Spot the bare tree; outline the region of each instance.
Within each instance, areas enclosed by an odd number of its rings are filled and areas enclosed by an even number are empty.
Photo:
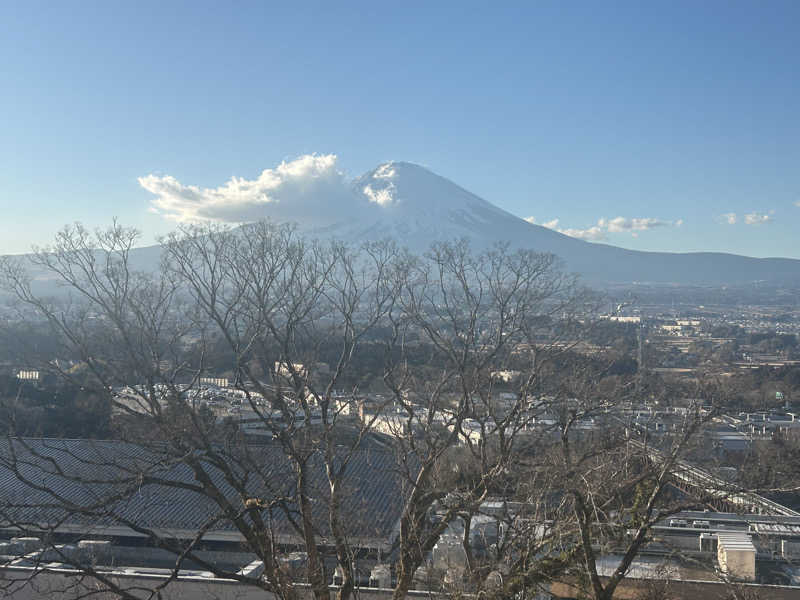
[[[260,222],[235,232],[215,227],[187,227],[171,237],[166,244],[168,267],[184,284],[203,317],[209,319],[233,354],[236,380],[256,420],[280,443],[296,470],[296,502],[301,517],[298,524],[309,559],[309,578],[317,598],[327,597],[329,578],[318,550],[320,544],[312,516],[313,507],[307,466],[317,452],[323,459],[328,480],[329,527],[343,579],[338,597],[347,598],[355,587],[352,557],[341,518],[343,480],[350,461],[368,429],[368,423],[340,425],[342,414],[355,414],[358,389],[335,395],[336,387],[350,368],[358,343],[392,312],[402,280],[403,257],[392,243],[365,244],[356,251],[340,243],[323,245],[298,238],[291,228]],[[321,367],[320,345],[335,339],[337,348],[323,375]],[[349,426],[351,442],[343,451],[342,429]]]
[[[400,300],[401,311],[393,317],[393,341],[402,351],[389,363],[384,378],[394,400],[397,455],[410,458],[403,468],[409,491],[401,519],[395,598],[404,598],[416,573],[451,522],[458,517],[464,521],[464,548],[468,570],[475,576],[475,563],[469,543],[471,517],[491,494],[498,492],[526,448],[537,443],[536,434],[527,430],[542,408],[536,400],[544,358],[555,349],[551,336],[543,344],[537,338],[537,324],[556,314],[561,319],[582,307],[574,280],[560,272],[553,256],[500,248],[474,255],[464,242],[435,245],[423,260],[413,263]],[[456,449],[467,457],[471,472],[455,479],[444,467]],[[410,356],[427,351],[428,370],[411,368]],[[505,377],[514,380],[499,400],[497,383]],[[440,508],[436,521],[431,519],[431,510]]]
[[[465,242],[441,243],[417,257],[388,242],[359,245],[309,241],[290,228],[261,221],[235,230],[212,225],[184,227],[162,241],[162,264],[157,272],[138,272],[130,256],[138,234],[117,225],[94,234],[77,225],[62,230],[53,246],[34,253],[32,263],[64,285],[60,298],[41,298],[22,261],[8,259],[2,263],[2,285],[17,298],[21,319],[37,318],[49,328],[57,350],[25,362],[100,395],[123,425],[117,442],[70,443],[7,437],[0,467],[30,495],[0,500],[1,525],[38,538],[48,552],[122,597],[158,593],[190,564],[291,600],[300,596],[299,580],[306,578],[316,599],[329,600],[334,569],[342,576],[337,599],[348,600],[357,590],[357,541],[375,516],[358,512],[364,483],[354,479],[368,457],[380,455],[382,480],[397,482],[392,504],[399,532],[390,556],[396,570],[395,598],[404,598],[438,546],[450,540],[460,520],[465,584],[511,596],[558,579],[581,583],[596,600],[611,598],[657,522],[677,506],[666,491],[710,413],[692,405],[682,424],[657,444],[621,420],[622,406],[637,390],[632,380],[608,386],[603,361],[575,359],[574,347],[593,317],[592,299],[552,256],[500,247],[474,253]],[[93,522],[125,526],[174,558],[170,576],[152,591],[127,589],[81,555],[56,542],[64,524]],[[147,500],[166,493],[195,508],[189,536],[178,540],[145,518]],[[209,533],[223,526],[234,532],[261,568],[241,569],[212,560],[202,547]],[[226,371],[242,405],[227,421],[207,406],[202,381]],[[503,534],[479,553],[473,542],[487,502],[494,498],[517,503],[503,518]],[[620,562],[609,576],[598,566],[597,555],[606,549],[621,550]],[[306,556],[303,578],[286,568],[287,553],[300,547]],[[490,573],[506,573],[501,586]]]
[[[41,501],[57,505],[65,513],[57,518],[102,516],[149,537],[154,544],[175,553],[175,576],[189,559],[216,574],[258,586],[288,598],[296,597],[295,583],[282,567],[273,517],[277,513],[297,533],[308,556],[307,576],[317,597],[329,597],[329,576],[319,549],[324,543],[313,510],[320,499],[330,505],[328,527],[346,576],[339,595],[346,598],[353,589],[352,559],[340,513],[350,508],[343,496],[349,466],[366,430],[362,425],[349,432],[352,443],[343,452],[339,420],[355,400],[355,393],[334,400],[334,388],[349,364],[357,343],[392,303],[394,269],[389,263],[398,253],[390,244],[370,245],[358,253],[336,243],[325,247],[296,238],[291,230],[264,223],[236,232],[215,228],[187,228],[166,241],[163,267],[156,273],[137,273],[129,258],[137,233],[117,226],[94,235],[79,226],[64,228],[52,246],[34,254],[33,265],[58,278],[68,293],[60,299],[41,299],[35,292],[22,262],[8,260],[3,264],[4,283],[25,308],[47,323],[65,355],[81,362],[79,371],[46,357],[38,366],[83,386],[94,386],[118,412],[146,425],[137,429],[137,446],[148,450],[130,466],[124,457],[109,455],[106,476],[93,481],[84,470],[71,475],[55,473],[62,481],[116,490],[87,504],[76,503],[20,469],[17,445],[22,443],[29,462],[40,461],[59,469],[41,448],[10,438],[3,465],[25,485],[46,495]],[[209,356],[221,339],[232,361],[236,385],[263,432],[278,443],[287,472],[281,472],[261,447],[252,447],[239,431],[222,431],[203,409],[198,382],[209,370]],[[135,520],[118,504],[144,485],[178,489],[202,497],[208,515],[189,542],[179,545],[152,527]],[[195,551],[206,532],[223,521],[232,524],[250,551],[264,563],[264,576],[243,574],[211,563]],[[321,379],[317,355],[322,341],[338,340],[340,347],[334,367]],[[4,509],[8,524],[33,534],[37,528],[14,517],[22,506],[10,501]],[[328,491],[316,489],[318,470],[329,482]],[[99,459],[83,457],[81,465],[94,465]]]
[[[603,386],[603,369],[595,364],[560,380],[561,389],[548,405],[554,429],[550,443],[540,445],[536,456],[525,457],[525,474],[532,484],[520,486],[520,499],[539,510],[531,527],[527,518],[517,525],[523,534],[517,535],[507,595],[558,580],[597,600],[611,599],[641,552],[652,540],[654,526],[680,511],[707,508],[711,502],[725,501],[742,490],[693,467],[687,460],[702,442],[706,426],[713,421],[725,399],[719,385],[700,385],[697,390],[697,398],[672,413],[667,426],[661,421],[657,429],[637,419],[636,384]],[[675,486],[699,476],[706,478],[679,489]],[[528,532],[535,527],[535,536]]]

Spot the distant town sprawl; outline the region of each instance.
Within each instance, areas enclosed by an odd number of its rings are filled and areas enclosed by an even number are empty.
[[[4,307],[0,324],[0,557],[2,589],[19,598],[115,596],[332,598],[481,594],[509,597],[670,597],[795,597],[800,591],[800,418],[797,307],[786,294],[763,306],[726,303],[714,289],[687,292],[690,302],[676,302],[676,291],[645,287],[587,291],[549,255],[500,247],[475,253],[463,242],[438,244],[424,255],[412,255],[391,242],[356,245],[305,240],[290,228],[260,222],[243,231],[210,226],[183,228],[163,242],[164,259],[158,272],[139,272],[127,261],[137,233],[117,226],[96,234],[67,227],[48,252],[2,263]],[[63,295],[40,295],[23,262],[29,260],[61,283]]]

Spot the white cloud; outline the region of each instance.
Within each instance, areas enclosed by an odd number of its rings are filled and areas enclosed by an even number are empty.
[[[531,224],[538,224],[544,227],[552,229],[556,229],[559,222],[558,218],[548,221],[540,223],[537,223],[535,217],[531,216],[523,219]]]
[[[633,231],[644,231],[658,227],[671,226],[677,225],[675,223],[654,218],[626,218],[619,216],[609,220],[601,218],[598,222],[598,226],[604,227],[610,232],[615,233]],[[679,222],[682,224],[682,220]]]
[[[794,203],[795,206],[800,207],[800,200],[796,201]]]
[[[765,213],[755,212],[749,213],[744,216],[744,223],[748,225],[759,225],[766,224],[773,221],[773,217],[774,211],[770,211],[770,213]]]
[[[529,223],[542,226],[559,232],[568,236],[593,241],[597,241],[606,239],[605,231],[601,227],[595,226],[586,229],[566,228],[567,229],[558,228],[559,218],[537,224],[535,217],[530,216],[523,219]]]
[[[141,186],[156,196],[151,203],[151,209],[169,219],[180,222],[212,221],[239,222],[253,221],[268,216],[284,220],[314,219],[321,222],[327,217],[341,217],[356,205],[357,200],[344,175],[338,168],[336,154],[322,155],[305,155],[291,161],[285,161],[273,169],[266,169],[254,180],[234,177],[218,188],[205,188],[183,184],[171,176],[149,175],[138,179]]]
[[[653,218],[625,218],[620,216],[612,219],[600,218],[595,225],[584,229],[572,228],[558,228],[559,218],[539,224],[564,234],[573,237],[590,241],[599,241],[607,239],[609,233],[629,232],[634,237],[638,237],[638,232],[660,227],[678,227],[683,225],[683,218],[675,221],[669,221]],[[536,219],[532,216],[524,219],[529,223],[536,224]]]
[[[312,154],[283,162],[275,168],[266,169],[253,180],[234,177],[217,188],[204,188],[193,185],[185,185],[172,176],[147,175],[138,179],[140,185],[155,196],[151,203],[150,210],[168,219],[180,222],[217,221],[236,223],[252,221],[267,217],[282,221],[297,221],[314,225],[326,225],[355,216],[355,211],[371,205],[377,211],[397,202],[395,185],[396,169],[392,163],[381,166],[373,173],[371,182],[356,190],[338,167],[336,154],[318,155]],[[628,232],[635,236],[639,232],[659,227],[680,226],[684,221],[666,221],[654,218],[626,218],[619,216],[612,219],[600,218],[596,224],[583,229],[559,227],[560,221],[557,217],[539,224],[569,236],[592,241],[606,240],[609,233]],[[537,224],[533,216],[524,219],[530,223]]]
[[[773,216],[775,211],[771,209],[768,213],[764,213],[756,211],[743,215],[741,222],[747,225],[760,225],[769,223],[774,220]],[[736,212],[730,212],[720,215],[720,220],[725,223],[730,225],[734,225],[741,221]]]
[[[586,229],[577,229],[571,228],[557,230],[561,233],[573,237],[589,241],[599,241],[607,239],[605,230],[599,226],[593,226]]]

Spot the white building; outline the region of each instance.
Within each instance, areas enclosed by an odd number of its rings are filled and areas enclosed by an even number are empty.
[[[755,565],[756,549],[749,535],[743,532],[718,532],[717,555],[719,566],[722,572],[734,580],[745,581],[755,581]]]

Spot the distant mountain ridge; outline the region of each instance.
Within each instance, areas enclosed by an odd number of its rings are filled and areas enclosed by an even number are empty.
[[[552,253],[562,258],[567,271],[578,273],[587,283],[598,284],[659,283],[718,285],[733,285],[759,281],[790,287],[800,287],[800,260],[784,258],[753,258],[723,253],[670,253],[634,251],[600,243],[587,242],[526,221],[494,205],[452,182],[418,165],[405,162],[389,162],[381,165],[352,181],[350,191],[334,205],[325,198],[311,198],[308,211],[299,210],[308,218],[295,219],[301,233],[316,238],[336,238],[355,243],[389,237],[419,253],[437,241],[468,238],[474,249],[482,249],[499,242],[507,243],[512,247]],[[157,247],[135,249],[131,258],[136,268],[156,268],[160,254]],[[267,217],[280,221],[280,212],[271,216],[267,205]],[[316,210],[312,207],[325,207],[327,202],[327,210]]]
[[[800,260],[781,258],[753,258],[724,253],[671,253],[635,251],[573,238],[548,228],[530,223],[500,208],[421,166],[404,162],[394,162],[381,165],[353,181],[353,193],[364,199],[363,208],[325,227],[300,227],[306,234],[323,237],[331,236],[354,241],[393,237],[414,250],[424,250],[434,241],[467,237],[476,249],[506,241],[510,246],[554,253],[564,260],[567,270],[579,273],[587,282],[620,283],[644,282],[688,284],[733,284],[757,281],[786,284],[800,284]]]

